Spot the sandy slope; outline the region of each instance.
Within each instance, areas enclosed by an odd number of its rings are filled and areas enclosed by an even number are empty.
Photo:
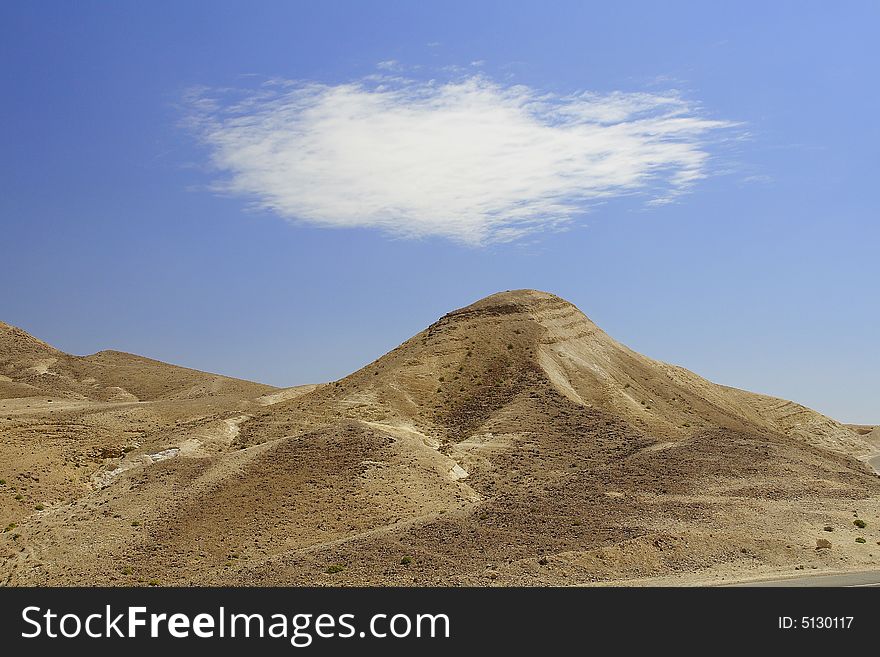
[[[688,371],[641,356],[611,339],[572,305],[547,293],[524,290],[497,294],[449,314],[370,365],[335,383],[275,391],[226,380],[214,392],[205,380],[176,379],[168,394],[151,373],[139,389],[137,371],[158,372],[151,361],[102,357],[101,386],[112,383],[136,396],[152,390],[152,402],[65,400],[63,407],[32,399],[0,400],[0,442],[6,490],[0,485],[0,518],[19,524],[0,538],[0,582],[12,583],[395,584],[577,584],[616,581],[683,583],[793,571],[798,566],[822,571],[875,567],[880,556],[880,479],[859,460],[875,450],[869,437],[799,405],[714,384]],[[81,384],[73,367],[43,344],[16,337],[18,369],[5,369],[13,383],[40,381],[46,374],[19,372],[42,365]],[[831,539],[832,548],[816,550],[816,539]],[[869,524],[862,530],[852,524],[856,514]]]

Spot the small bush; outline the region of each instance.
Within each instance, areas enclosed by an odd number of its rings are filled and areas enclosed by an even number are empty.
[[[0,485],[4,485],[6,484],[6,480],[4,479],[0,479]]]
[[[508,350],[512,350],[514,348],[513,344],[508,344],[507,347]]]
[[[547,558],[545,557],[543,557],[538,560],[539,565],[547,565],[549,562]]]
[[[857,519],[853,521],[854,525],[859,528],[862,529],[866,527],[866,524],[864,520],[860,519]]]
[[[45,509],[44,505],[42,504],[38,504],[34,507],[36,511],[41,511]]]
[[[412,558],[409,556],[405,556],[400,560],[400,564],[406,566],[410,565],[412,562]]]
[[[149,580],[148,585],[151,587],[156,587],[160,586],[160,582],[161,581],[153,579],[155,580]]]
[[[136,527],[140,525],[139,521],[132,521],[131,524],[132,527]]]
[[[17,494],[14,499],[18,501],[20,501],[23,499],[23,495],[21,494]]]
[[[866,539],[865,539],[861,537],[857,537],[855,540],[855,542],[860,543],[866,543]]]
[[[826,526],[822,529],[827,532],[831,532],[833,531],[833,527],[831,526]]]
[[[122,574],[128,576],[132,574],[132,570],[130,567],[126,567],[122,569]]]
[[[345,566],[342,564],[331,564],[326,570],[326,574],[333,574],[338,573],[344,570]]]
[[[9,523],[5,529],[4,528],[4,533],[6,533],[16,528],[18,524],[14,523]]]

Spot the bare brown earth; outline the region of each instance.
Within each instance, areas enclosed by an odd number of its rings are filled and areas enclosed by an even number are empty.
[[[542,292],[523,290],[496,294],[446,316],[375,362],[335,383],[278,390],[108,351],[84,358],[68,356],[9,326],[0,330],[0,490],[0,524],[10,529],[0,536],[0,583],[11,585],[57,584],[418,585],[708,584],[785,573],[871,569],[880,561],[880,479],[864,462],[880,449],[870,432],[848,427],[794,403],[713,384],[684,369],[646,358],[617,343],[565,300]],[[829,539],[832,548],[816,550],[817,539]]]

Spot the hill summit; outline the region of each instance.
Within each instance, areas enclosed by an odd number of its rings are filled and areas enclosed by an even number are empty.
[[[842,424],[798,404],[715,384],[685,369],[640,355],[611,338],[570,302],[550,293],[527,289],[497,293],[449,313],[403,344],[359,371],[292,404],[297,409],[311,399],[355,419],[391,417],[455,439],[468,436],[496,412],[519,399],[551,389],[580,407],[602,409],[659,438],[682,439],[700,428],[718,427],[779,433],[843,453],[866,453],[866,443]]]

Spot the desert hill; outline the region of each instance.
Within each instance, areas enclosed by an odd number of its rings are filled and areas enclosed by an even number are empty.
[[[31,411],[3,418],[0,399],[0,446],[10,444],[1,475],[25,500],[12,503],[0,487],[0,516],[17,524],[0,543],[0,581],[9,584],[419,584],[572,584],[637,581],[682,583],[739,579],[806,568],[824,570],[876,568],[874,545],[880,538],[880,479],[863,461],[877,448],[857,432],[800,405],[714,384],[686,370],[639,355],[613,340],[570,303],[548,293],[520,290],[493,295],[447,315],[376,361],[337,382],[276,391],[256,390],[234,396],[160,400],[154,403],[92,402],[91,410]],[[37,470],[24,456],[35,441],[56,455]],[[64,438],[80,425],[90,426],[91,452]],[[833,548],[816,550],[816,540],[830,537]],[[854,514],[868,521],[866,530],[853,525]]]
[[[103,351],[84,357],[69,355],[56,349],[16,327],[0,322],[0,398],[33,397],[50,395],[68,399],[84,399],[96,401],[146,401],[187,398],[229,394],[247,396],[255,396],[272,392],[273,387],[206,373],[176,366],[118,351]]]
[[[673,440],[688,436],[698,428],[723,427],[738,430],[752,429],[778,433],[848,454],[867,453],[865,442],[844,425],[795,403],[714,384],[684,369],[642,356],[609,337],[573,305],[552,294],[528,289],[498,293],[447,315],[388,354],[350,376],[289,404],[291,414],[299,417],[305,403],[314,414],[323,406],[353,418],[408,423],[444,437],[465,437],[497,411],[532,388],[550,387],[579,406],[604,410],[653,435]],[[271,422],[285,416],[285,405],[271,410]]]

